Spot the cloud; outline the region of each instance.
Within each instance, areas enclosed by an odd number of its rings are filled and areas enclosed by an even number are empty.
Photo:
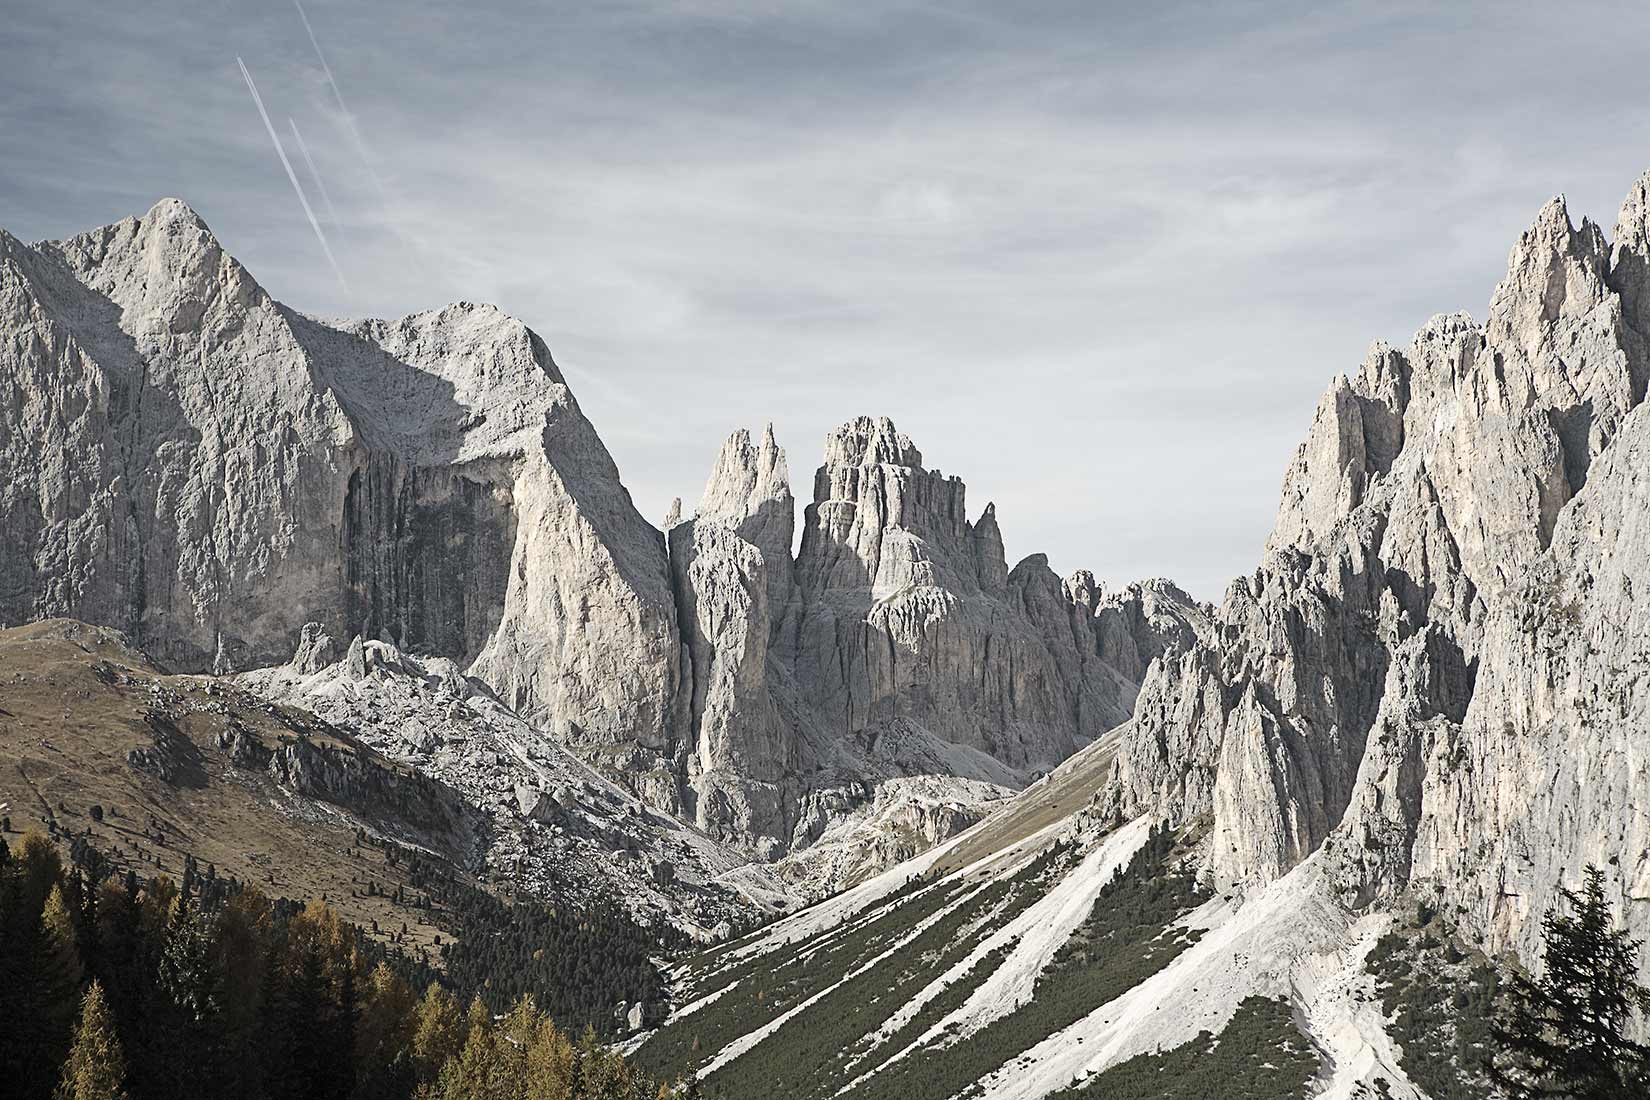
[[[963,215],[962,205],[952,191],[943,184],[931,182],[908,182],[899,185],[886,192],[878,203],[879,215],[893,224],[894,228],[923,227],[944,227],[952,225]]]
[[[461,298],[494,300],[543,332],[648,517],[680,494],[691,504],[726,432],[774,420],[803,496],[825,431],[859,412],[889,413],[936,464],[967,479],[974,510],[995,499],[1011,555],[1047,551],[1058,569],[1091,568],[1112,582],[1165,573],[1210,598],[1258,560],[1285,466],[1333,372],[1357,365],[1372,337],[1402,342],[1435,311],[1484,308],[1513,239],[1554,191],[1608,225],[1628,184],[1650,161],[1639,56],[1650,12],[1585,7],[1559,22],[1544,5],[1040,4],[625,3],[485,6],[308,0],[304,15],[282,5],[153,3],[140,13],[66,0],[12,16],[13,61],[0,72],[0,223],[23,236],[62,235],[145,208],[162,193],[186,196],[271,292],[304,310],[395,315]],[[328,235],[349,256],[353,296],[344,296],[294,223],[227,60],[239,53],[257,70],[264,94],[301,126],[339,214]],[[1589,58],[1557,80],[1530,79],[1563,55]]]
[[[294,171],[250,73],[241,58],[237,57],[236,62],[286,174],[327,260],[343,289],[347,292],[347,283],[304,191]],[[294,137],[298,133],[294,126]]]

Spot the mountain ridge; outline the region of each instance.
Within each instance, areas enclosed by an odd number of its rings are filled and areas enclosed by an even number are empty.
[[[643,520],[542,339],[495,307],[461,303],[392,320],[322,321],[276,303],[182,201],[166,199],[144,214],[59,242],[3,242],[0,326],[17,335],[0,354],[16,386],[0,427],[0,522],[21,535],[0,548],[0,623],[63,615],[114,626],[155,659],[184,671],[236,673],[288,664],[308,634],[386,642],[407,655],[451,658],[512,710],[654,807],[769,861],[806,848],[828,832],[850,848],[831,852],[828,888],[976,820],[981,809],[1125,718],[1150,655],[1188,640],[1178,589],[1104,597],[1088,577],[1067,590],[1036,556],[1007,569],[992,507],[970,524],[961,480],[922,469],[920,451],[885,419],[859,418],[830,435],[794,557],[795,516],[785,458],[772,433],[729,437],[695,516],[666,535]],[[903,822],[893,856],[875,835],[854,855],[851,821]],[[958,638],[976,654],[959,663]]]

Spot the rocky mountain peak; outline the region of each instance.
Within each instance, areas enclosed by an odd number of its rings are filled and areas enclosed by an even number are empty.
[[[749,431],[737,429],[724,444],[708,480],[696,514],[698,518],[724,524],[757,547],[774,566],[775,574],[788,581],[794,529],[794,508],[785,453],[775,442],[772,424],[767,425],[759,443],[753,444]]]
[[[142,217],[132,217],[59,242],[43,242],[35,248],[61,262],[80,282],[105,295],[127,314],[126,324],[136,332],[184,335],[202,329],[206,338],[233,326],[236,315],[250,308],[269,308],[270,300],[245,269],[225,251],[203,219],[183,201],[171,197],[158,202]]]
[[[1009,572],[1007,566],[1002,535],[998,524],[994,502],[988,502],[980,517],[972,526],[973,554],[977,580],[982,590],[999,592],[1006,584]]]
[[[1510,252],[1507,273],[1491,301],[1487,328],[1491,342],[1516,348],[1532,363],[1542,356],[1542,338],[1561,317],[1581,317],[1597,307],[1610,292],[1605,284],[1609,261],[1609,247],[1597,225],[1585,219],[1579,229],[1572,226],[1562,195],[1548,202]]]
[[[661,752],[671,736],[677,673],[674,608],[659,535],[637,515],[606,451],[565,387],[541,339],[496,308],[465,303],[396,320],[326,323],[272,302],[187,205],[167,199],[142,216],[16,252],[20,295],[0,301],[0,332],[34,334],[0,346],[0,373],[34,380],[0,431],[0,525],[12,534],[0,547],[0,622],[63,614],[120,626],[150,653],[181,670],[232,671],[286,660],[308,620],[338,639],[360,634],[466,662],[512,705],[582,746],[617,739],[620,727],[650,730],[651,748]]]
[[[1624,200],[1619,212],[1612,241],[1610,264],[1613,285],[1621,296],[1627,320],[1640,334],[1650,336],[1650,261],[1650,171],[1636,181]]]
[[[1260,569],[1234,583],[1212,627],[1189,653],[1153,666],[1121,748],[1114,797],[1186,820],[1206,812],[1213,823],[1208,866],[1218,881],[1260,888],[1311,857],[1328,869],[1344,904],[1359,907],[1412,890],[1448,900],[1490,947],[1529,946],[1561,872],[1590,860],[1621,866],[1624,883],[1650,883],[1650,864],[1636,838],[1650,828],[1643,814],[1620,814],[1637,779],[1623,766],[1650,700],[1613,670],[1643,666],[1644,645],[1621,627],[1645,617],[1640,584],[1614,574],[1647,560],[1634,541],[1642,523],[1646,346],[1641,326],[1650,189],[1642,178],[1627,197],[1612,245],[1590,220],[1574,226],[1561,198],[1546,205],[1516,244],[1483,325],[1460,313],[1435,316],[1403,351],[1377,343],[1353,377],[1334,377],[1285,479],[1278,521]],[[1623,823],[1606,837],[1589,822]]]
[[[824,462],[815,475],[814,502],[807,507],[798,567],[799,582],[811,590],[871,591],[877,599],[909,586],[935,585],[973,587],[978,583],[970,528],[966,518],[965,487],[960,479],[922,468],[922,453],[886,418],[861,417],[834,430],[827,437]]]
[[[665,539],[638,515],[612,461],[538,335],[492,305],[462,302],[396,319],[336,321],[310,317],[270,300],[187,206],[167,200],[145,214],[63,241],[29,246],[1,237],[0,334],[0,370],[30,382],[0,430],[0,624],[64,614],[115,625],[179,670],[229,672],[286,662],[312,672],[349,639],[348,667],[390,646],[484,683],[494,700],[648,802],[746,850],[773,857],[822,845],[825,878],[837,882],[906,851],[876,829],[914,819],[926,844],[974,821],[978,806],[1022,784],[1126,718],[1160,629],[1136,593],[1079,605],[1038,555],[1009,574],[995,506],[970,523],[962,480],[925,468],[921,451],[886,418],[859,417],[830,433],[793,560],[794,505],[785,454],[772,430],[735,432],[722,446],[693,520],[672,508]],[[936,791],[957,804],[933,814]]]
[[[825,467],[855,467],[884,464],[914,468],[922,467],[922,454],[905,434],[898,431],[889,417],[860,416],[838,427],[827,435],[824,458]]]

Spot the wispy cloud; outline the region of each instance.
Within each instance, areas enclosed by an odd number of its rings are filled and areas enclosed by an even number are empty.
[[[311,178],[327,210],[329,223],[336,226],[341,223],[331,198],[315,162],[299,130],[295,120],[289,116],[289,124],[296,144],[308,169]]]
[[[363,167],[367,172],[382,203],[388,203],[386,190],[361,133],[355,117],[346,104],[340,88],[305,10],[300,0],[294,0],[294,4],[324,75],[337,107],[340,119],[351,138],[355,150]]]
[[[395,315],[461,298],[496,301],[544,334],[647,516],[697,492],[725,432],[774,420],[804,497],[824,432],[858,412],[889,413],[936,464],[967,479],[974,512],[995,498],[1011,555],[1046,550],[1059,570],[1089,566],[1111,581],[1164,572],[1211,598],[1258,559],[1286,465],[1332,372],[1356,365],[1372,337],[1402,341],[1437,310],[1482,310],[1518,233],[1553,191],[1608,224],[1631,179],[1650,163],[1650,118],[1622,107],[1650,99],[1641,53],[1650,9],[1589,4],[1559,22],[1538,2],[1318,6],[1299,0],[1223,4],[1002,6],[982,0],[764,3],[748,0],[508,1],[462,8],[435,0],[298,0],[298,5],[149,3],[130,11],[89,0],[60,0],[7,12],[8,64],[0,67],[0,224],[21,235],[56,236],[112,220],[167,194],[185,195],[271,292],[305,310]],[[282,135],[332,246],[348,241],[349,295],[319,277],[224,64],[234,54],[257,58],[260,91],[304,129]],[[1588,58],[1560,81],[1509,81],[1507,73],[1549,72],[1555,55]]]
[[[278,136],[251,75],[242,59],[237,55],[237,64],[287,176],[328,262],[342,287],[348,293],[348,284],[332,252],[331,248]]]

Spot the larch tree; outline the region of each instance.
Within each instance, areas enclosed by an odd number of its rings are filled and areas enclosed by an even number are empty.
[[[124,1087],[127,1071],[125,1057],[101,983],[94,978],[82,999],[80,1019],[69,1055],[64,1065],[55,1100],[128,1100]]]

